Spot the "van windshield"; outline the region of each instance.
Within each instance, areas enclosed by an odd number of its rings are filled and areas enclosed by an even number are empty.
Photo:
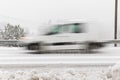
[[[51,32],[56,33],[56,34],[60,32],[60,27],[58,26],[54,26],[51,31]]]
[[[56,26],[52,26],[51,30],[50,28],[49,31],[45,34],[47,35],[51,35],[60,33],[61,29],[57,24]]]

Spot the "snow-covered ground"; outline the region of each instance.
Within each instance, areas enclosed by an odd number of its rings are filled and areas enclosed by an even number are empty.
[[[107,47],[99,50],[98,52],[94,53],[54,53],[46,53],[36,54],[30,51],[26,50],[22,48],[12,48],[0,47],[0,80],[112,80],[112,78],[107,74],[109,71],[109,67],[112,66],[119,61],[120,61],[120,47]]]
[[[52,67],[46,66],[48,67],[37,67],[31,68],[33,67],[29,68],[30,67],[26,68],[28,67],[24,68],[26,67],[22,68],[0,68],[0,80],[110,80],[111,78],[108,79],[107,74],[106,74],[108,71],[108,67],[106,66],[85,66],[69,67]]]

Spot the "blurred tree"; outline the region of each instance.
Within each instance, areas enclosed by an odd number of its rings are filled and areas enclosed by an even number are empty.
[[[0,33],[2,37],[2,39],[7,40],[18,40],[22,37],[24,37],[25,33],[23,28],[22,28],[18,25],[12,26],[14,25],[7,24],[4,29],[5,30],[1,30]]]

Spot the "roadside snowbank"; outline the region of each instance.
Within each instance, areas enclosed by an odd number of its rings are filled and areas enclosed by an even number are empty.
[[[120,80],[120,62],[117,63],[113,66],[109,67],[109,69],[107,73],[107,76],[112,78],[112,80]]]
[[[13,70],[9,70],[1,69],[0,72],[0,80],[109,80],[112,78],[108,79],[108,78],[106,74],[106,71],[102,70],[100,70],[96,71],[91,69],[92,70],[88,69],[84,70],[79,70],[75,68],[71,68],[61,69],[57,68],[59,69],[46,69],[42,70],[41,68],[41,70],[37,69],[33,69],[27,70],[25,69],[21,70],[23,69]]]

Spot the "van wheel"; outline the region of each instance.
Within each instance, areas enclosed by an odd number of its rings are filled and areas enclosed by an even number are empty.
[[[82,51],[86,53],[91,53],[97,50],[98,49],[99,49],[105,46],[103,43],[99,42],[87,42],[85,49]]]
[[[104,47],[105,45],[99,42],[90,42],[89,44],[88,42],[88,47],[86,48],[91,49],[98,49]]]
[[[39,50],[39,43],[31,43],[27,45],[28,50]]]

